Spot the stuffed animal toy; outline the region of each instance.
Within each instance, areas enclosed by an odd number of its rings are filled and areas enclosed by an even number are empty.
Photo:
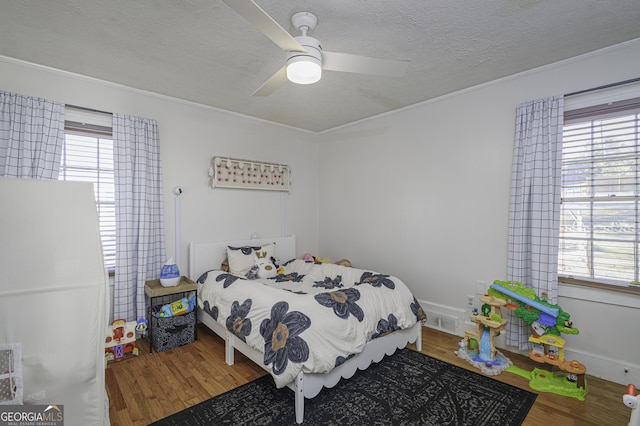
[[[148,322],[149,321],[142,317],[137,320],[135,328],[137,332],[143,333],[144,332],[147,330]]]
[[[352,266],[351,262],[347,259],[342,259],[340,260],[335,262],[335,264],[347,267],[352,267]]]
[[[310,255],[312,254],[307,253],[303,256],[303,260],[306,262],[312,262],[317,264],[322,263],[329,263],[331,262],[327,259],[322,258],[315,256]]]
[[[276,274],[280,275],[284,274],[284,267],[280,264],[280,260],[277,258],[273,256],[271,258],[271,262],[272,262],[276,269]]]
[[[267,252],[256,252],[256,264],[258,267],[258,271],[257,273],[258,277],[263,279],[272,277],[277,274],[277,268],[273,262],[272,258],[267,258]]]
[[[255,265],[251,269],[246,275],[248,279],[252,279],[261,278],[261,279],[270,278],[277,274],[277,268],[274,262],[274,257],[267,258],[267,252],[255,252]]]

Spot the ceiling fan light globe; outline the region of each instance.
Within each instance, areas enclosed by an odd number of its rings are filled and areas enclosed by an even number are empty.
[[[289,81],[299,84],[311,84],[315,83],[321,79],[322,69],[321,65],[317,59],[311,56],[298,56],[289,59],[287,63],[287,77]]]

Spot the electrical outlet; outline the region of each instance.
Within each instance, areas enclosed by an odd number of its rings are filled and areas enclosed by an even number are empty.
[[[473,295],[467,295],[467,306],[471,308],[472,307],[473,307],[475,303]]]
[[[623,369],[624,367],[624,373],[625,375],[629,374],[630,370],[628,366],[624,366]]]

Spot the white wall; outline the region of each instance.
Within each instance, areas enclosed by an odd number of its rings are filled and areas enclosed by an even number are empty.
[[[375,269],[401,277],[427,307],[456,315],[466,309],[466,294],[476,294],[476,280],[488,283],[506,276],[506,251],[512,147],[516,104],[526,101],[637,77],[640,66],[640,40],[453,94],[396,112],[317,135],[91,79],[35,66],[0,57],[0,89],[92,108],[153,118],[159,121],[165,192],[165,215],[168,256],[173,254],[174,241],[173,186],[180,185],[186,190],[181,199],[181,270],[187,271],[187,241],[248,237],[254,230],[264,237],[280,234],[280,195],[268,192],[213,190],[209,188],[207,172],[211,156],[224,155],[290,164],[293,171],[293,191],[285,197],[285,234],[295,233],[298,237],[297,254],[312,252],[331,259],[348,258],[357,266]],[[640,344],[636,330],[629,331],[627,325],[637,323],[640,301],[638,297],[610,300],[604,294],[563,287],[559,304],[571,314],[582,334],[568,337],[569,352],[585,363],[591,373],[623,383],[638,382]],[[631,375],[620,374],[622,364],[632,367]]]
[[[135,90],[122,86],[0,57],[0,90],[45,98],[69,104],[156,119],[159,125],[164,191],[167,256],[174,256],[174,201],[173,188],[179,185],[185,190],[180,199],[181,215],[180,269],[186,275],[188,266],[187,245],[189,241],[199,241],[249,238],[252,232],[257,232],[263,237],[279,236],[281,232],[281,201],[284,206],[285,235],[295,233],[298,238],[297,248],[301,253],[317,251],[318,227],[317,210],[318,147],[316,134],[261,121],[199,105]],[[265,191],[213,189],[209,187],[208,169],[211,157],[220,155],[286,164],[291,166],[293,183],[291,193],[280,197],[280,193]]]
[[[477,280],[489,284],[498,279],[506,279],[508,221],[512,151],[515,127],[515,108],[522,102],[571,92],[638,77],[640,66],[640,39],[618,46],[466,90],[396,112],[332,130],[320,134],[319,249],[323,256],[334,259],[349,258],[354,265],[388,272],[401,277],[427,307],[449,314],[467,309],[467,294],[475,295]],[[601,303],[606,294],[562,289],[559,303],[572,317],[581,334],[567,337],[569,354],[586,363],[589,373],[627,384],[640,379],[638,357],[640,342],[634,326],[640,313],[640,297],[630,296],[622,303]],[[622,376],[622,364],[632,365],[632,375]]]

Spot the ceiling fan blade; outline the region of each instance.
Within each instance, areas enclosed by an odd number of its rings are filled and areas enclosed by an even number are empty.
[[[256,27],[284,51],[293,51],[304,52],[305,50],[295,39],[261,8],[251,0],[223,0],[226,4],[237,12],[241,16]]]
[[[284,66],[273,75],[254,92],[251,96],[267,96],[277,89],[283,85],[288,81],[286,71],[286,66]]]
[[[397,77],[402,76],[406,71],[410,62],[406,60],[397,60],[383,59],[350,54],[322,51],[323,63],[323,69],[333,71],[349,72],[356,73]]]

